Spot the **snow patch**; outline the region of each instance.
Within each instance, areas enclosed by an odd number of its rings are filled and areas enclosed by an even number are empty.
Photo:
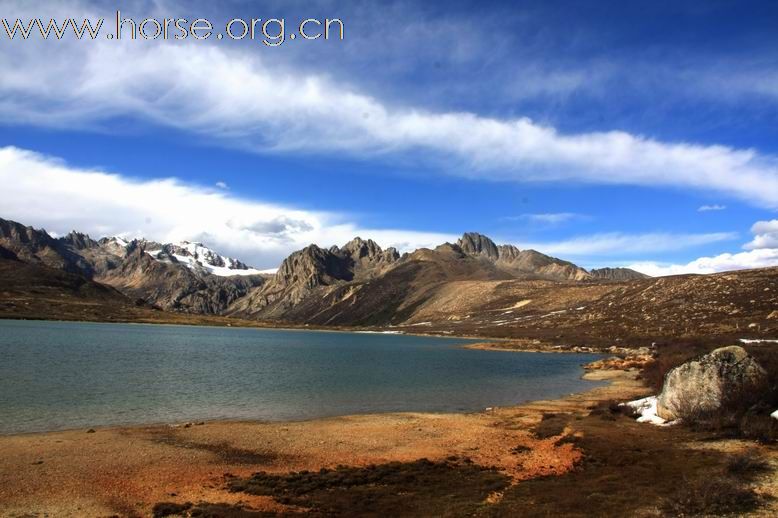
[[[740,339],[739,341],[742,343],[747,344],[768,343],[778,343],[778,339]]]
[[[653,425],[666,426],[672,424],[672,422],[668,422],[657,415],[657,395],[621,404],[630,408],[640,415],[636,422],[655,424]]]
[[[771,418],[772,417],[776,419],[778,419],[778,410],[777,410],[771,414]]]
[[[246,267],[236,260],[219,254],[200,243],[184,241],[179,243],[165,246],[171,246],[183,253],[171,254],[178,262],[195,271],[203,271],[209,274],[222,277],[259,275],[264,272],[259,270]],[[163,249],[147,251],[150,256],[157,260],[162,260],[158,257],[163,251]]]

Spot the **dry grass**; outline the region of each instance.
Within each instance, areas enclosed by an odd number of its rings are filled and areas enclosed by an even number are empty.
[[[733,456],[726,466],[727,473],[732,476],[742,479],[753,479],[772,471],[771,465],[764,457],[753,451],[749,451]]]
[[[453,458],[442,462],[433,462],[426,459],[405,463],[398,462],[362,467],[341,467],[313,472],[304,471],[280,475],[261,472],[246,478],[234,478],[227,483],[231,491],[274,497],[279,503],[309,508],[315,514],[342,516],[426,516],[432,509],[437,516],[457,516],[472,515],[488,496],[509,486],[509,478],[493,469],[477,466],[467,459]]]
[[[698,516],[716,516],[733,514],[739,515],[755,510],[761,503],[759,496],[751,489],[745,486],[738,480],[732,477],[718,477],[712,478],[705,477],[694,480],[684,480],[675,492],[664,500],[661,510],[668,515],[677,517]]]

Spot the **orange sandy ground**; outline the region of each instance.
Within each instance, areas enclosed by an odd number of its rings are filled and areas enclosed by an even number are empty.
[[[157,501],[242,503],[261,510],[283,510],[270,498],[229,492],[224,489],[224,474],[245,476],[257,471],[280,472],[317,469],[339,465],[358,466],[394,461],[441,460],[452,455],[468,457],[482,466],[495,466],[512,477],[515,482],[539,476],[566,473],[582,455],[571,443],[556,444],[558,436],[542,440],[533,437],[530,429],[539,422],[544,412],[584,413],[594,402],[614,398],[624,400],[642,395],[647,391],[636,379],[636,371],[601,370],[587,374],[589,378],[612,381],[609,385],[556,401],[542,401],[515,407],[495,409],[475,414],[424,414],[412,413],[352,416],[301,422],[279,423],[217,422],[188,426],[165,426],[99,429],[93,434],[84,430],[0,437],[0,516],[18,516],[32,513],[59,516],[148,515]],[[523,454],[510,451],[518,445],[531,448]]]

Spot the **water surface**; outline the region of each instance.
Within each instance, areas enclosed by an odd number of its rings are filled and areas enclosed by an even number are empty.
[[[0,321],[0,434],[105,426],[222,419],[295,420],[338,415],[399,411],[456,412],[481,410],[490,406],[507,406],[530,400],[554,398],[596,386],[580,379],[583,364],[599,357],[595,355],[511,353],[462,349],[469,340],[395,335],[178,326],[20,321]]]

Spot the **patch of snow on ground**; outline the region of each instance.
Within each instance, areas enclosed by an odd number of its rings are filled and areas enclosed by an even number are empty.
[[[778,410],[777,410],[771,414],[771,418],[772,417],[776,419],[778,419]]]
[[[767,343],[778,343],[778,340],[774,339],[740,339],[739,341],[742,343],[746,344]]]
[[[657,415],[657,396],[651,396],[649,397],[621,404],[632,409],[640,415],[636,422],[646,423],[650,423],[655,425],[664,426],[671,424],[666,421]]]

